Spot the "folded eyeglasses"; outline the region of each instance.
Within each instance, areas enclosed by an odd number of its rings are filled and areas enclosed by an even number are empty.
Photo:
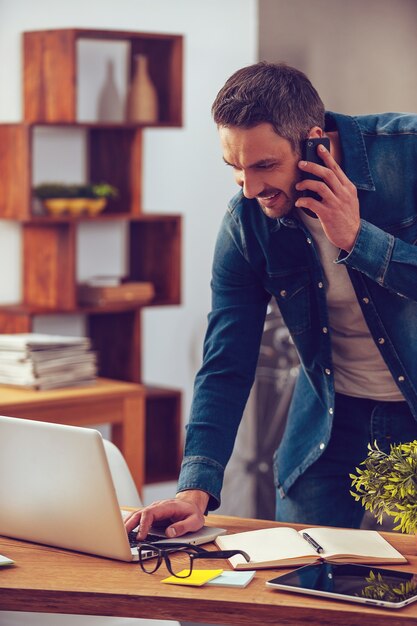
[[[246,552],[239,550],[230,550],[210,551],[198,546],[185,543],[162,542],[158,542],[158,545],[142,543],[138,547],[139,563],[143,571],[148,574],[156,572],[164,561],[169,573],[174,576],[180,578],[186,578],[190,576],[193,570],[193,564],[196,559],[218,559],[229,558],[236,555],[242,555],[248,563],[251,559]],[[172,562],[169,556],[179,551],[185,558]],[[149,558],[151,553],[156,558]]]

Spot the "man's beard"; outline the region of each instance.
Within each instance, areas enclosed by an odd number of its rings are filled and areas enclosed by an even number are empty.
[[[289,214],[294,207],[295,202],[300,195],[300,194],[296,189],[295,183],[288,194],[280,189],[272,188],[263,191],[261,195],[257,196],[256,199],[261,209],[266,216],[273,219],[279,219]],[[265,199],[265,204],[261,203],[263,198]]]

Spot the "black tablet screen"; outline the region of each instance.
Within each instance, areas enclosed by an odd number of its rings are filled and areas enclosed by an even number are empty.
[[[320,592],[332,593],[357,598],[387,602],[397,604],[417,595],[417,574],[408,572],[397,571],[371,566],[352,564],[338,564],[327,562],[299,568],[289,573],[269,581],[273,584],[281,584],[301,590],[314,590]]]

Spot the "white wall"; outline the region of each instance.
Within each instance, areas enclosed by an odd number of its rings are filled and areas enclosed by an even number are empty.
[[[188,414],[194,375],[201,359],[201,347],[210,300],[209,291],[210,268],[215,237],[228,200],[235,192],[233,181],[222,163],[216,130],[210,115],[211,104],[218,90],[233,71],[256,60],[257,42],[257,0],[103,0],[4,0],[0,0],[0,121],[20,121],[22,116],[21,93],[21,31],[67,27],[85,27],[175,33],[185,35],[184,100],[184,128],[147,130],[145,140],[144,181],[144,210],[151,212],[181,213],[184,217],[183,275],[183,306],[148,310],[144,317],[144,375],[145,381],[184,389],[184,416]],[[0,226],[0,267],[8,269],[0,273],[0,302],[18,301],[20,294],[20,269],[19,230],[16,225],[2,222]],[[82,238],[89,240],[79,261],[81,275],[91,260],[85,252],[89,245],[96,255],[108,254],[108,232],[102,232],[105,243],[101,248],[96,233],[83,232]],[[83,324],[77,319],[68,321],[68,332],[78,332]],[[53,332],[61,330],[62,319],[54,319]]]
[[[328,109],[354,115],[387,111],[406,111],[415,112],[417,108],[417,74],[416,70],[417,48],[417,0],[259,0],[259,58],[272,61],[285,61],[305,72],[318,90]]]

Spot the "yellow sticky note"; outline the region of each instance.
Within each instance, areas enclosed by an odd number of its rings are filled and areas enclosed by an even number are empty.
[[[217,569],[215,570],[193,570],[192,574],[185,578],[180,578],[173,576],[167,578],[162,580],[161,582],[171,584],[187,585],[194,586],[201,586],[223,573],[223,569]],[[178,574],[186,573],[186,570],[184,570]]]

